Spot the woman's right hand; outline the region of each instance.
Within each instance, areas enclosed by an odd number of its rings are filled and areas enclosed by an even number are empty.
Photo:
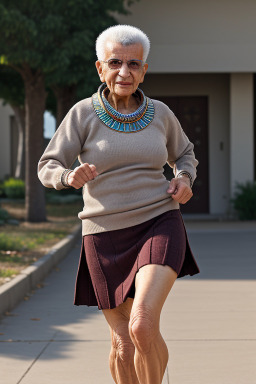
[[[77,167],[68,175],[67,182],[70,186],[76,189],[82,188],[84,184],[98,176],[95,165],[86,163],[83,164]]]

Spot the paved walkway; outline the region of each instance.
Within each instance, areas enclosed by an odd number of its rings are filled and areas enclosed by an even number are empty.
[[[167,300],[162,316],[162,332],[168,345],[170,357],[166,374],[163,383],[182,384],[256,384],[256,224],[194,223],[189,221],[187,226],[192,247],[201,270],[200,275],[177,280]],[[71,253],[45,281],[44,285],[39,287],[7,316],[3,317],[0,323],[0,384],[113,384],[108,368],[109,332],[102,314],[97,308],[73,307],[73,292],[80,244]]]

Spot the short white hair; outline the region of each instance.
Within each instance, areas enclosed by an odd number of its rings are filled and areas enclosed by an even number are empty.
[[[105,50],[107,41],[118,43],[120,43],[125,46],[136,44],[141,44],[143,48],[143,62],[146,62],[149,53],[150,47],[150,42],[148,36],[142,31],[139,28],[128,25],[116,25],[108,28],[101,33],[98,37],[96,41],[96,53],[99,60],[104,60],[105,56]]]

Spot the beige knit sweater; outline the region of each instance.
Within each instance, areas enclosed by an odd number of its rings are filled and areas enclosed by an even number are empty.
[[[83,192],[84,208],[78,215],[82,222],[82,231],[83,235],[119,229],[139,224],[170,210],[179,208],[179,204],[175,202],[167,191],[169,183],[163,174],[163,167],[167,161],[174,170],[175,175],[182,171],[189,172],[194,181],[196,174],[196,167],[198,163],[194,156],[193,145],[188,139],[172,111],[162,102],[153,99],[155,113],[153,121],[143,130],[130,133],[117,132],[104,125],[95,113],[92,103],[92,98],[87,98],[77,103],[66,116],[48,145],[38,164],[38,176],[44,186],[50,188],[61,189],[65,188],[61,181],[61,176],[64,170],[71,167],[74,162],[78,157],[80,163],[94,164],[99,175],[93,180],[84,185]]]

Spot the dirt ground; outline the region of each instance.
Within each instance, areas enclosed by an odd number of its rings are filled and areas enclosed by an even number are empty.
[[[24,240],[25,244],[24,249],[18,250],[8,249],[3,250],[0,246],[0,269],[1,273],[0,278],[0,285],[1,285],[9,281],[22,271],[22,270],[36,261],[48,252],[52,246],[58,242],[68,234],[74,230],[74,227],[81,221],[76,217],[80,207],[75,204],[70,204],[68,209],[60,206],[55,206],[51,205],[48,210],[47,222],[35,223],[24,222],[25,212],[24,204],[18,203],[2,203],[1,207],[8,211],[12,219],[15,219],[19,221],[19,225],[11,225],[7,224],[0,227],[0,233],[15,240],[15,236],[26,239],[28,237],[27,241],[31,243],[31,239],[35,242],[35,246],[30,247],[26,247],[26,240]],[[39,237],[40,244],[37,243]]]

